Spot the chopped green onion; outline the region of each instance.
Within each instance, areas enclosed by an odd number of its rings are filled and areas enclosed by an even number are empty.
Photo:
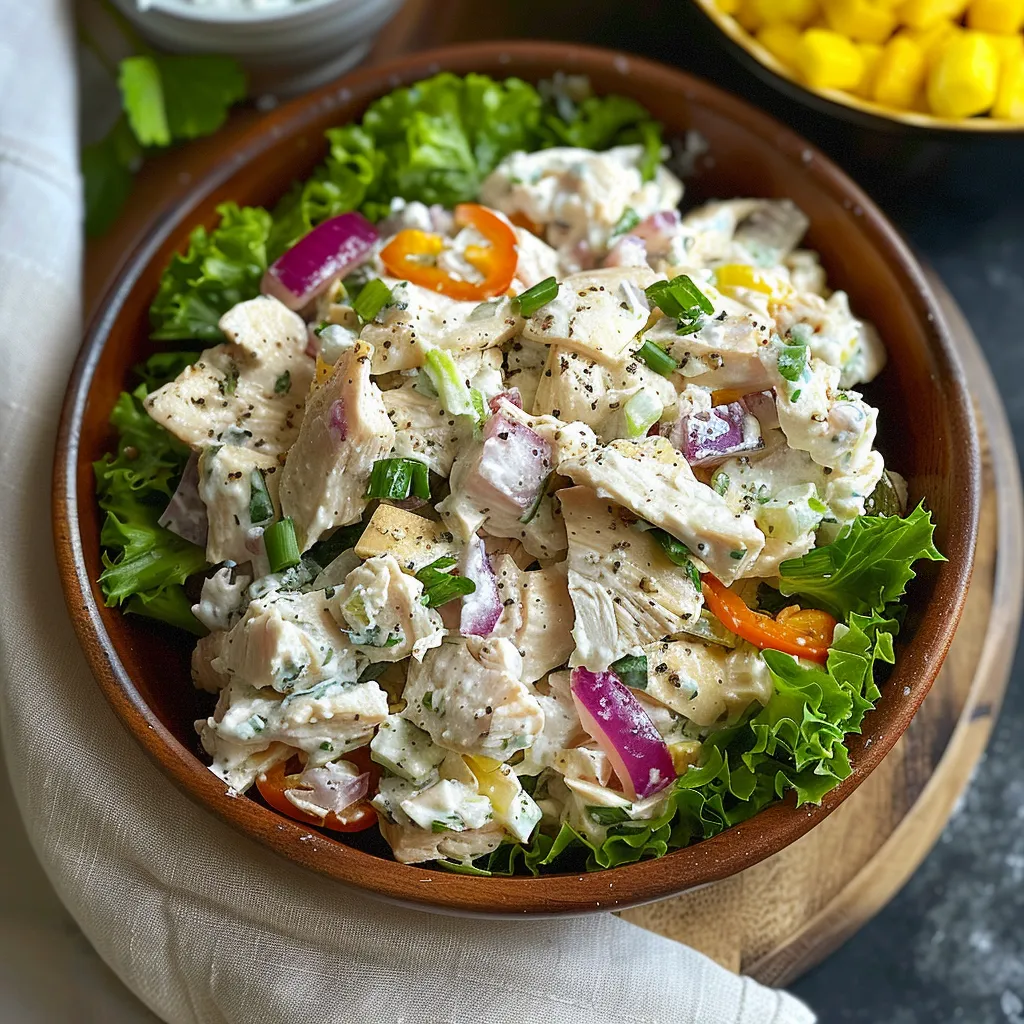
[[[273,504],[267,489],[263,472],[258,469],[253,469],[250,475],[250,489],[249,512],[250,523],[255,526],[261,526],[267,524],[273,519],[275,514]]]
[[[543,500],[546,495],[549,484],[554,474],[552,470],[543,481],[533,502],[529,508],[520,518],[520,523],[524,524],[529,524],[535,517],[539,511]]]
[[[425,500],[431,498],[427,465],[419,460],[404,458],[387,458],[374,461],[367,490],[365,497],[395,500],[403,500],[412,495]]]
[[[695,333],[703,328],[705,322],[701,319],[688,323],[679,323],[675,333],[679,336],[687,336]]]
[[[730,553],[730,557],[735,560],[741,560],[744,556],[746,552],[745,550],[731,550]]]
[[[687,568],[691,580],[696,590],[700,592],[701,586],[699,573],[692,560],[692,554],[687,546],[663,529],[655,527],[648,531],[661,547],[671,562],[679,566]]]
[[[724,472],[717,472],[712,478],[712,484],[713,488],[719,495],[723,496],[728,490],[730,486],[731,480],[728,474]]]
[[[648,660],[646,656],[640,655],[627,655],[610,664],[611,670],[616,673],[624,684],[634,689],[646,689],[648,684]]]
[[[559,285],[554,277],[548,277],[515,297],[512,301],[513,309],[524,317],[528,317],[555,298],[559,290]]]
[[[387,304],[391,297],[391,289],[379,278],[370,281],[362,287],[358,295],[352,302],[352,307],[362,322],[367,323],[375,319],[383,307]]]
[[[275,573],[298,564],[301,558],[292,518],[283,518],[266,528],[263,535],[271,572]]]
[[[289,392],[291,388],[291,378],[290,371],[286,370],[276,378],[274,389],[275,394],[285,394]]]
[[[804,345],[792,345],[780,344],[778,350],[778,369],[781,376],[789,382],[795,382],[803,376],[808,364],[808,347]],[[795,396],[790,399],[796,401]],[[799,390],[795,393],[799,395]]]
[[[790,396],[790,401],[794,403],[798,401],[802,393],[802,389],[795,389]]]
[[[451,556],[444,556],[422,568],[414,575],[424,585],[424,592],[420,600],[426,607],[433,608],[475,591],[475,583],[467,578],[451,574],[449,570],[455,565],[456,559]]]
[[[488,417],[487,407],[482,392],[476,388],[470,388],[470,397],[474,409],[475,421],[475,428],[478,429],[482,426]]]
[[[614,226],[609,236],[609,243],[620,236],[626,234],[639,224],[641,219],[633,207],[627,207],[619,219]]]
[[[819,514],[824,515],[829,511],[826,505],[816,497],[812,497],[808,499],[808,505],[811,510]]]
[[[649,286],[645,291],[648,299],[653,305],[657,305],[667,317],[679,320],[693,320],[701,313],[711,316],[714,312],[714,306],[696,286],[688,275],[682,274],[669,281],[658,281]]]
[[[470,389],[461,375],[450,352],[442,349],[433,348],[426,352],[424,370],[437,392],[443,407],[448,414],[455,416],[463,415],[472,417],[476,421],[478,412],[474,404]]]
[[[626,423],[626,435],[631,438],[646,435],[649,429],[658,422],[665,408],[658,395],[652,389],[644,387],[627,401],[623,407],[623,411]]]
[[[669,376],[678,368],[678,364],[664,349],[650,341],[645,341],[636,354],[650,369],[664,376]]]

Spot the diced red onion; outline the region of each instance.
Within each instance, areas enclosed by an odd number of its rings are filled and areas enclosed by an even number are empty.
[[[508,402],[515,407],[522,410],[523,406],[521,394],[517,387],[512,387],[492,397],[489,402],[489,407],[492,413],[498,413],[503,400]]]
[[[344,403],[341,399],[337,399],[331,404],[329,412],[329,427],[332,434],[338,442],[342,442],[346,440],[348,431],[348,427],[345,407]]]
[[[326,764],[322,767],[306,768],[300,776],[300,781],[305,788],[285,790],[285,796],[296,806],[311,813],[322,816],[332,812],[338,814],[365,797],[369,788],[369,773],[357,775],[345,770],[341,765],[351,768],[348,762]]]
[[[631,233],[645,240],[665,239],[675,234],[681,223],[681,214],[675,209],[656,212],[650,215],[632,229]]]
[[[646,245],[642,239],[633,234],[627,234],[616,241],[603,261],[603,267],[648,267]]]
[[[490,417],[485,428],[483,444],[476,462],[467,475],[465,489],[491,509],[501,509],[511,514],[521,515],[533,508],[551,470],[552,452],[549,443],[529,427],[498,412]]]
[[[460,567],[460,574],[473,582],[476,588],[473,593],[463,595],[461,605],[460,632],[462,636],[488,636],[495,627],[501,615],[502,608],[497,579],[492,568],[482,540],[479,536],[474,536],[464,549]]]
[[[278,299],[292,310],[300,310],[334,281],[365,260],[379,237],[377,230],[362,214],[351,212],[330,219],[319,225],[276,260],[264,275],[261,285],[262,292]]]
[[[724,405],[716,406],[708,412],[697,412],[681,418],[671,425],[668,433],[669,441],[682,452],[690,466],[709,466],[716,465],[732,457],[758,450],[764,446],[759,422],[739,401]]]
[[[779,427],[776,401],[773,391],[767,390],[746,395],[740,400],[745,409],[758,420],[763,431]]]
[[[208,520],[206,506],[199,494],[198,457],[194,452],[187,462],[180,481],[168,505],[158,520],[159,525],[182,538],[202,548],[206,547],[208,535]]]
[[[635,696],[613,671],[595,673],[585,668],[574,668],[571,674],[571,692],[584,729],[607,755],[625,793],[631,799],[643,799],[666,787],[676,776],[671,754],[656,727]]]

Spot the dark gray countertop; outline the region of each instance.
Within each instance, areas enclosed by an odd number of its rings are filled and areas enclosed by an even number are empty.
[[[788,101],[737,64],[685,2],[654,0],[626,5],[619,0],[588,0],[585,24],[567,0],[541,25],[524,26],[523,34],[592,42],[649,55],[695,72],[764,107],[821,146],[875,198],[941,276],[967,316],[995,372],[1019,448],[1024,444],[1024,243],[1024,134],[997,142],[962,137],[948,144],[922,144],[853,127]],[[989,750],[938,844],[901,894],[840,950],[792,987],[829,1024],[1024,1024],[1024,660],[1018,655],[1005,704]]]

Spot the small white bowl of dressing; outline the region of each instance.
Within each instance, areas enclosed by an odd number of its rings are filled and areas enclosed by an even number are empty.
[[[251,94],[285,96],[307,91],[348,71],[366,57],[376,36],[402,5],[403,0],[114,0],[117,7],[147,40],[164,51],[179,53],[214,53],[235,57],[249,73]]]

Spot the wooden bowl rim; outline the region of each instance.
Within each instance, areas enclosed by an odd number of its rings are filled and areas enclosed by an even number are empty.
[[[782,79],[785,84],[772,83],[798,94],[801,101],[839,117],[844,112],[830,109],[834,107],[843,108],[883,127],[903,126],[931,133],[961,133],[1000,136],[1024,132],[1024,123],[982,116],[971,118],[948,118],[911,111],[897,111],[838,89],[812,89],[733,18],[719,9],[715,0],[694,0],[700,10],[730,41],[772,77]]]
[[[268,115],[245,132],[228,158],[197,179],[194,188],[156,221],[151,232],[131,254],[89,326],[69,382],[59,426],[53,478],[53,529],[59,573],[75,630],[101,691],[148,756],[192,799],[240,831],[303,866],[383,899],[448,913],[509,917],[560,916],[620,909],[673,895],[729,876],[783,849],[818,823],[860,784],[905,730],[942,665],[965,600],[972,567],[978,522],[980,459],[974,421],[958,361],[940,309],[921,270],[902,239],[869,198],[817,149],[770,117],[700,79],[658,63],[607,49],[518,40],[467,44],[418,53],[353,73]],[[743,824],[665,857],[594,873],[507,878],[466,876],[399,863],[348,847],[247,800],[227,796],[224,785],[160,721],[148,707],[124,667],[99,614],[98,593],[87,571],[78,513],[79,434],[100,354],[126,299],[170,232],[204,197],[227,182],[237,170],[344,99],[363,101],[442,69],[507,74],[532,63],[575,72],[615,72],[625,84],[642,75],[644,88],[679,93],[785,152],[839,202],[860,209],[859,223],[888,260],[930,339],[931,352],[938,365],[952,436],[961,438],[962,458],[952,470],[957,479],[951,507],[946,557],[916,633],[903,651],[889,683],[912,688],[891,724],[859,758],[853,774],[818,806],[796,809],[791,800],[771,806]]]

